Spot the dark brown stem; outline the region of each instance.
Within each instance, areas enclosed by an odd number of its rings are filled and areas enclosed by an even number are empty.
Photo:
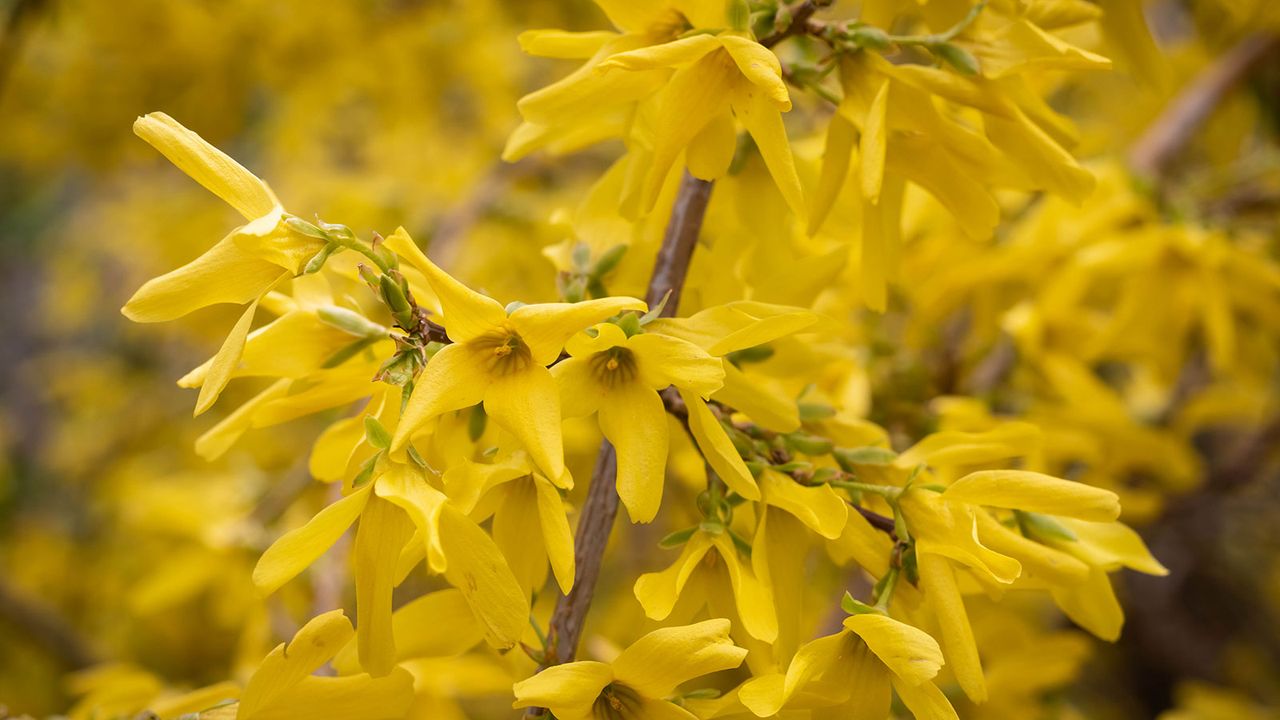
[[[1268,34],[1256,34],[1246,38],[1225,54],[1221,56],[1192,81],[1166,108],[1130,149],[1129,163],[1134,173],[1152,180],[1157,179],[1172,159],[1184,148],[1213,110],[1219,106],[1228,93],[1277,47],[1279,37]]]
[[[610,537],[619,502],[616,487],[616,456],[612,446],[605,441],[598,456],[575,536],[576,574],[571,592],[558,598],[548,630],[548,650],[547,665],[567,663],[574,659],[598,578],[601,562]],[[686,171],[683,176],[647,290],[646,300],[652,306],[666,298],[661,316],[674,317],[711,194],[713,183],[695,178]],[[545,717],[545,708],[529,708],[524,718]]]
[[[790,6],[791,20],[788,26],[761,39],[759,43],[765,47],[771,47],[794,35],[806,33],[808,26],[808,22],[812,15],[822,6],[831,5],[830,0],[802,0]]]

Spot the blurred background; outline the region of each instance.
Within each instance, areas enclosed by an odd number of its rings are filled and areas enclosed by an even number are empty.
[[[266,178],[290,211],[342,222],[362,232],[405,226],[444,266],[502,296],[554,298],[554,267],[540,252],[570,233],[556,208],[570,209],[619,150],[609,145],[564,159],[498,160],[521,95],[562,75],[570,64],[523,56],[515,37],[529,27],[606,28],[604,15],[587,0],[376,0],[336,3],[240,0],[0,0],[0,704],[15,714],[61,714],[86,696],[215,683],[251,665],[306,618],[285,599],[268,603],[254,595],[249,571],[280,523],[298,522],[326,500],[290,447],[307,447],[331,416],[314,417],[255,435],[214,464],[196,458],[192,442],[226,410],[190,420],[191,394],[172,383],[212,353],[237,310],[206,309],[186,322],[147,327],[127,323],[117,310],[139,284],[194,257],[236,223],[233,212],[173,169],[130,131],[135,116],[161,109]],[[1038,708],[1044,718],[1280,718],[1280,393],[1280,271],[1276,264],[1280,194],[1278,6],[1267,0],[1163,0],[1144,5],[1154,39],[1096,36],[1085,41],[1117,59],[1118,71],[1052,81],[1051,102],[1079,123],[1077,153],[1099,174],[1101,191],[1081,209],[1050,200],[1025,202],[989,241],[964,240],[928,206],[908,217],[903,277],[929,279],[898,288],[889,314],[850,316],[865,340],[869,417],[892,429],[936,426],[956,404],[935,400],[965,394],[1002,413],[1027,416],[1060,442],[1063,463],[1122,493],[1127,515],[1172,574],[1169,578],[1122,576],[1128,625],[1119,644],[1049,645],[1035,662],[1060,665]],[[1204,77],[1242,63],[1176,156],[1153,162],[1158,192],[1122,170],[1146,132]],[[1089,376],[1045,384],[1028,346],[1082,346]],[[1049,306],[1046,288],[1074,287],[1076,304],[1034,327],[1018,323],[1020,308]],[[251,395],[252,387],[231,386],[224,409]],[[965,717],[1005,717],[996,709],[969,708]],[[851,1],[836,16],[857,16]]]

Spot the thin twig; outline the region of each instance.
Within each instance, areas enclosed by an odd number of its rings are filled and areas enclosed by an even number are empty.
[[[1269,34],[1255,34],[1246,38],[1225,54],[1219,57],[1193,80],[1165,109],[1134,144],[1129,152],[1129,165],[1137,175],[1153,180],[1157,179],[1172,159],[1184,148],[1213,110],[1219,106],[1228,93],[1277,47],[1280,37]]]
[[[791,20],[786,27],[771,34],[761,39],[758,43],[766,47],[773,47],[790,36],[807,32],[809,18],[822,6],[831,5],[830,0],[823,2],[819,0],[802,0],[789,7],[791,16]]]
[[[577,573],[571,591],[557,600],[548,630],[548,665],[566,663],[574,659],[598,578],[600,565],[611,533],[619,502],[616,487],[616,456],[612,446],[606,441],[602,446],[593,472],[587,498],[583,506],[575,538],[575,558]],[[686,171],[683,176],[651,277],[646,297],[648,303],[653,306],[667,298],[661,314],[666,318],[675,315],[693,252],[702,227],[713,184],[693,177]],[[536,718],[545,716],[544,708],[529,708],[524,718]]]

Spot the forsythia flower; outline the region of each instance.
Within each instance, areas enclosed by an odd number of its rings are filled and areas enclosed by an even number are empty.
[[[521,441],[541,470],[550,478],[559,478],[564,472],[559,392],[547,366],[556,361],[566,342],[576,333],[597,322],[625,310],[646,310],[644,302],[630,298],[607,298],[576,303],[550,303],[519,306],[507,311],[497,301],[471,290],[441,270],[421,253],[401,229],[386,242],[422,271],[440,299],[443,323],[452,341],[433,356],[418,379],[393,437],[392,448],[395,452],[408,445],[413,434],[440,414],[483,403],[487,414]]]
[[[560,386],[564,414],[569,417],[598,414],[600,428],[618,454],[617,482],[619,495],[633,522],[649,522],[655,517],[661,503],[669,442],[666,412],[657,391],[672,385],[705,398],[720,388],[724,374],[720,361],[693,344],[677,338],[651,333],[629,335],[617,324],[605,323],[595,326],[595,337],[579,333],[565,346],[570,358],[557,364],[551,371]]]
[[[687,626],[663,628],[647,634],[619,654],[611,663],[580,661],[550,667],[514,685],[515,700],[513,707],[546,707],[560,720],[695,720],[693,714],[668,700],[681,684],[701,676],[738,667],[747,654],[746,650],[735,646],[729,637],[730,621],[725,619],[714,619]]]

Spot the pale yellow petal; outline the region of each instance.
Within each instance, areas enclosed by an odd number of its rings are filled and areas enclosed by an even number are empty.
[[[511,313],[510,321],[530,349],[535,363],[543,366],[548,365],[558,357],[571,337],[585,329],[612,316],[628,310],[643,312],[648,308],[643,301],[628,297],[609,297],[573,303],[546,303],[521,306]]]
[[[484,399],[486,389],[493,380],[484,363],[484,350],[474,348],[466,344],[452,344],[440,349],[429,361],[417,379],[412,393],[393,435],[392,450],[397,452],[406,445],[412,436],[428,422],[441,414],[475,405]]]
[[[946,558],[926,553],[917,553],[919,577],[919,587],[923,592],[938,621],[941,632],[941,644],[950,668],[967,696],[976,703],[986,702],[987,694],[986,683],[973,633],[963,600],[957,587],[954,571]]]
[[[915,686],[896,677],[890,677],[892,685],[899,698],[916,720],[958,720],[958,715],[945,695],[931,682],[924,682]]]
[[[735,114],[754,140],[769,172],[790,209],[804,223],[806,210],[803,192],[779,109],[764,91],[755,85],[745,89],[739,89],[732,100]]]
[[[264,183],[238,163],[163,112],[155,112],[138,118],[133,127],[136,134],[159,151],[183,172],[232,206],[247,219],[251,220],[269,213],[278,205],[278,201]]]
[[[738,667],[747,654],[747,650],[735,646],[729,635],[730,621],[726,619],[713,619],[685,626],[663,628],[646,634],[622,652],[612,663],[616,679],[648,697],[663,698],[672,695],[678,686],[685,682],[704,675]]]
[[[135,292],[121,311],[126,317],[136,322],[160,322],[179,318],[195,310],[212,305],[225,303],[242,304],[253,301],[265,293],[286,274],[279,266],[245,252],[234,243],[234,233],[226,237],[193,261],[164,275],[151,279]]]
[[[215,402],[237,368],[244,349],[246,339],[258,306],[258,302],[256,298],[249,305],[228,334],[219,350],[212,359],[201,386],[194,412],[197,416],[208,410]]]
[[[602,431],[617,452],[617,488],[619,496],[633,523],[646,523],[652,521],[658,511],[663,493],[669,441],[668,426],[663,402],[655,391],[633,380],[612,388],[599,411],[599,422]]]
[[[567,516],[565,504],[556,488],[549,482],[535,482],[537,507],[542,536],[553,573],[562,592],[567,595],[574,583],[576,568],[574,542]]]
[[[361,665],[371,676],[381,677],[390,673],[396,662],[395,639],[392,632],[392,597],[397,561],[402,549],[412,534],[412,526],[402,509],[376,495],[369,498],[361,517],[354,544],[358,652]]]
[[[677,388],[688,409],[689,427],[699,448],[713,469],[730,489],[749,500],[757,500],[761,497],[759,487],[723,428],[706,404],[695,394],[682,388]]]
[[[936,676],[945,659],[937,642],[925,632],[905,623],[883,615],[867,613],[850,616],[844,620],[844,626],[862,638],[874,654],[898,677],[910,685],[921,685]]]
[[[423,273],[440,302],[443,316],[442,321],[450,339],[456,342],[464,342],[475,338],[500,326],[506,317],[506,312],[497,301],[471,289],[442,270],[424,254],[403,228],[397,228],[396,232],[384,240],[384,245],[398,254]]]
[[[486,639],[491,646],[500,650],[512,648],[520,641],[528,622],[530,604],[497,547],[485,532],[455,508],[446,503],[439,514],[441,544],[447,560],[446,579],[465,594],[485,632]]]
[[[547,707],[558,717],[592,717],[592,706],[606,685],[613,680],[613,672],[608,664],[590,661],[579,661],[549,667],[526,679],[515,683],[512,689],[516,698],[512,708],[537,707]]]
[[[891,83],[886,79],[879,88],[865,118],[859,145],[861,189],[864,197],[872,204],[878,204],[883,183],[888,140],[887,112],[888,100]]]
[[[695,344],[673,337],[651,333],[645,333],[631,338],[628,346],[637,354],[640,377],[651,389],[661,390],[672,384],[696,392],[705,399],[721,387],[725,373],[720,359],[712,356]]]
[[[372,487],[371,483],[357,489],[351,494],[335,502],[322,510],[304,526],[293,530],[280,537],[261,556],[253,570],[253,582],[264,595],[273,592],[308,567],[341,537],[360,514],[368,501]]]
[[[946,499],[953,501],[1064,516],[1099,522],[1111,521],[1119,518],[1120,508],[1118,496],[1111,491],[1030,471],[1010,470],[986,470],[968,474],[953,483],[943,494]]]
[[[815,532],[829,539],[835,539],[840,537],[846,524],[849,513],[848,504],[828,485],[804,486],[789,477],[767,468],[760,477],[760,486],[765,503],[781,509],[794,516]]]
[[[524,52],[536,56],[564,59],[586,59],[591,57],[609,41],[617,37],[617,33],[606,31],[574,32],[553,29],[524,30],[518,37],[519,45]]]
[[[351,624],[340,609],[311,618],[294,636],[288,645],[281,643],[267,656],[249,681],[241,698],[238,717],[252,717],[271,706],[280,696],[315,671],[336,654],[354,634]]]
[[[518,439],[541,470],[549,477],[559,478],[565,473],[558,387],[549,370],[537,364],[519,371],[492,378],[484,396],[484,408],[489,417]]]

